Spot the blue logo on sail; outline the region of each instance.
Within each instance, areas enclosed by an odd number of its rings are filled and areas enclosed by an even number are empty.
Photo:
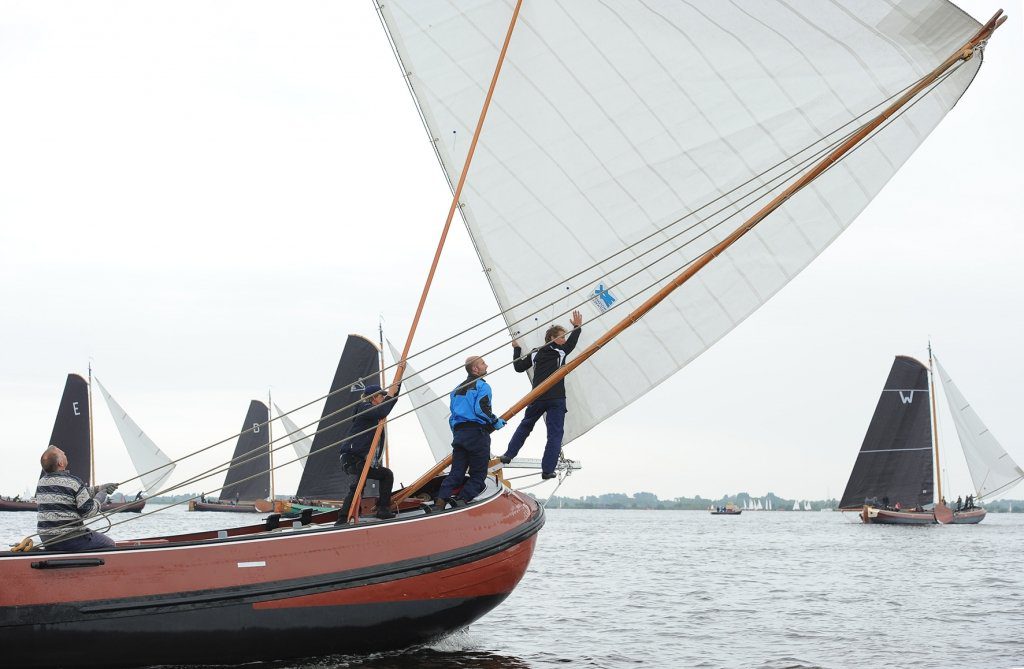
[[[613,306],[617,299],[606,287],[604,283],[599,283],[593,291],[593,296],[592,301],[599,311],[603,313]]]

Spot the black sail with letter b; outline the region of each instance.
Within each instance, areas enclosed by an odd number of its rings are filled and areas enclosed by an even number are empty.
[[[220,494],[220,499],[226,501],[238,500],[251,502],[268,498],[270,493],[270,473],[269,430],[267,429],[268,411],[267,405],[257,400],[251,400],[235,449],[232,463],[225,478],[225,485]]]
[[[927,367],[917,360],[906,356],[896,356],[840,503],[840,508],[858,508],[867,503],[882,505],[887,498],[890,507],[899,503],[904,508],[933,503],[933,470],[931,408]]]

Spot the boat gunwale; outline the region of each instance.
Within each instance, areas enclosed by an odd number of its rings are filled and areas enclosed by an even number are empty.
[[[0,551],[0,562],[23,560],[55,559],[59,556],[80,555],[97,556],[130,552],[179,550],[202,548],[214,548],[230,543],[284,540],[314,534],[360,530],[372,530],[435,518],[442,515],[449,516],[478,509],[499,499],[504,495],[515,495],[526,504],[530,498],[499,483],[493,494],[482,500],[471,502],[464,506],[403,518],[400,513],[391,519],[352,524],[323,526],[318,523],[296,528],[287,526],[269,530],[259,530],[260,525],[248,525],[230,529],[254,529],[251,533],[221,538],[215,537],[177,542],[156,543],[165,537],[153,537],[123,540],[127,542],[152,542],[85,551],[69,552],[42,550],[33,550],[25,552]]]

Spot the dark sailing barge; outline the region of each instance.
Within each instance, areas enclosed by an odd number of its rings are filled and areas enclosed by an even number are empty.
[[[0,610],[0,639],[7,667],[142,666],[153,664],[229,663],[316,656],[339,652],[393,648],[426,641],[472,623],[506,598],[525,573],[544,519],[542,508],[531,498],[489,480],[485,492],[469,506],[429,514],[417,507],[387,521],[367,520],[354,525],[333,526],[337,511],[314,517],[312,525],[266,530],[264,525],[122,542],[113,550],[73,554],[55,552],[0,553],[0,581],[5,592]],[[100,637],[112,641],[101,653],[83,652],[83,643]]]

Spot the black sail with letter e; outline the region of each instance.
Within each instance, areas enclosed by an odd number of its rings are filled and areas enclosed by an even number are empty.
[[[78,374],[68,374],[67,379],[54,424],[49,443],[63,450],[67,457],[70,472],[79,478],[87,485],[91,485],[92,454],[91,450],[89,389],[87,380]]]
[[[933,503],[933,461],[930,399],[927,367],[917,360],[906,356],[897,356],[890,371],[842,498],[839,508],[857,508],[869,501],[873,504],[883,504],[886,497],[891,507],[899,503],[904,508]]]

